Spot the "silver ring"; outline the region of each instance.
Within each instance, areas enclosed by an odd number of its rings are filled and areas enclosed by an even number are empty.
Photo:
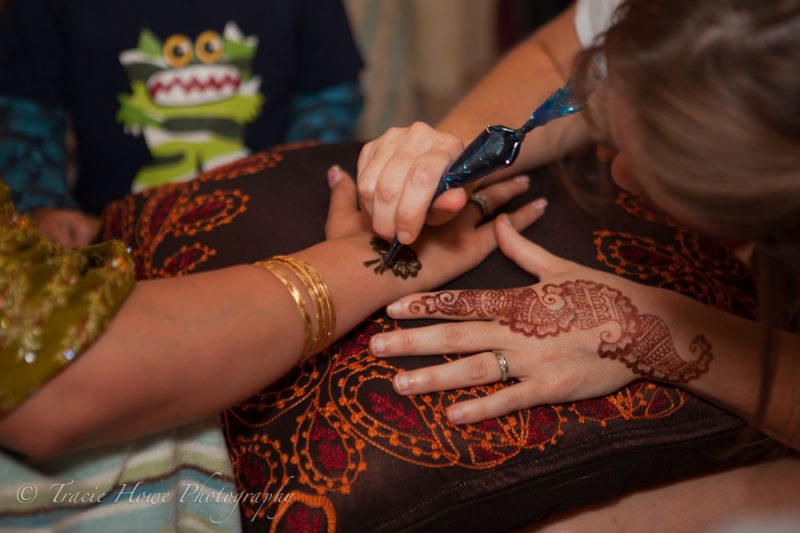
[[[474,193],[469,196],[469,201],[474,202],[480,208],[481,212],[484,217],[491,215],[492,211],[491,207],[488,201],[484,196],[477,193]]]
[[[492,350],[497,360],[501,373],[500,382],[506,382],[509,377],[509,368],[508,363],[502,351],[498,350]]]

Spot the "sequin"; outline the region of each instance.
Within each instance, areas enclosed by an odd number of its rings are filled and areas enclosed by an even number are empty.
[[[122,243],[112,241],[88,247],[67,250],[42,236],[14,210],[8,188],[0,181],[0,299],[5,299],[0,327],[0,416],[22,402],[43,383],[55,375],[101,334],[134,286],[133,264]],[[116,261],[117,269],[111,266]]]

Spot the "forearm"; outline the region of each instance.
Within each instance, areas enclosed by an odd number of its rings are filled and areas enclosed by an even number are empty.
[[[467,144],[487,125],[498,123],[518,128],[527,120],[533,110],[568,79],[573,59],[581,47],[574,26],[574,6],[512,50],[475,88],[471,90],[441,122],[436,128],[452,134]],[[590,131],[583,118],[574,116],[555,121],[543,128],[534,131],[528,135],[516,164],[502,173],[510,175],[521,169],[541,165],[555,160],[588,141]]]
[[[287,289],[269,271],[247,265],[174,279],[142,282],[137,286],[107,330],[92,347],[0,423],[0,444],[39,457],[67,450],[127,439],[216,414],[275,381],[299,361],[304,341],[304,324]],[[387,272],[379,276],[361,263],[377,257],[366,237],[327,241],[293,255],[317,267],[330,289],[337,313],[337,338],[349,330],[367,315],[400,296],[436,283],[433,273],[403,280]],[[32,434],[45,431],[49,437],[32,442]]]
[[[673,333],[674,344],[687,360],[693,358],[686,350],[696,336],[701,334],[710,344],[714,359],[710,362],[708,372],[695,379],[680,385],[689,391],[703,397],[749,421],[759,423],[759,429],[775,439],[796,449],[800,449],[800,336],[780,331],[780,341],[776,346],[776,369],[771,388],[771,399],[763,421],[755,421],[759,398],[764,331],[760,324],[712,309],[693,300],[664,290],[663,298],[654,301],[666,302],[670,309],[668,324]]]

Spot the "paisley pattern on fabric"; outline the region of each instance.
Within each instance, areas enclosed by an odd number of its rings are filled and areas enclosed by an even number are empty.
[[[741,428],[740,421],[676,388],[642,380],[606,397],[560,405],[541,406],[477,424],[454,427],[445,417],[445,408],[460,399],[482,397],[506,386],[500,383],[441,393],[401,397],[392,392],[391,379],[396,373],[459,357],[453,356],[377,359],[368,354],[368,339],[377,332],[400,327],[380,313],[366,321],[324,352],[297,366],[278,382],[221,414],[240,492],[247,495],[240,503],[244,529],[292,532],[357,531],[434,527],[443,525],[442,510],[449,510],[445,529],[479,527],[480,516],[468,511],[472,500],[530,485],[525,498],[543,502],[560,487],[597,479],[585,486],[591,497],[572,490],[568,501],[550,502],[557,509],[612,496],[621,491],[604,472],[619,472],[629,462],[623,454],[644,445],[659,454],[658,443],[673,443]],[[308,193],[312,178],[294,174],[298,168],[319,178],[326,192],[309,192],[308,202],[328,194],[323,172],[333,163],[341,163],[340,149],[322,146],[292,151],[283,146],[201,176],[196,182],[152,190],[139,197],[123,199],[106,212],[107,236],[123,236],[132,246],[140,278],[179,275],[211,264],[203,258],[250,257],[237,251],[255,239],[251,236],[256,205],[263,209],[273,200],[261,197],[271,190],[267,180],[302,180],[295,190]],[[672,289],[719,308],[753,317],[754,291],[749,271],[720,247],[678,227],[638,198],[623,194],[617,199],[620,210],[642,234],[596,228],[583,234],[587,251],[582,257],[569,257],[594,267],[614,271],[630,279]],[[489,516],[511,516],[519,501],[498,495]],[[560,209],[566,221],[578,211],[569,201],[551,202],[548,217],[559,216]],[[302,208],[300,196],[280,199],[293,205],[304,217],[318,216]],[[224,226],[241,225],[239,232],[214,239]],[[678,452],[672,462],[659,455],[667,471],[687,454]],[[256,259],[293,249],[251,252]],[[547,510],[522,512],[518,521],[528,516],[546,516]],[[614,468],[591,466],[620,457]],[[555,253],[561,252],[553,243],[541,243]],[[597,486],[614,486],[607,494]],[[287,219],[294,231],[298,223]],[[481,286],[474,278],[471,287]]]

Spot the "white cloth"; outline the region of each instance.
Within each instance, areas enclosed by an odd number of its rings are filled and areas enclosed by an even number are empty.
[[[600,36],[611,26],[616,9],[623,0],[578,0],[576,4],[576,9],[574,21],[576,31],[582,47],[586,48],[594,44],[596,39]]]

